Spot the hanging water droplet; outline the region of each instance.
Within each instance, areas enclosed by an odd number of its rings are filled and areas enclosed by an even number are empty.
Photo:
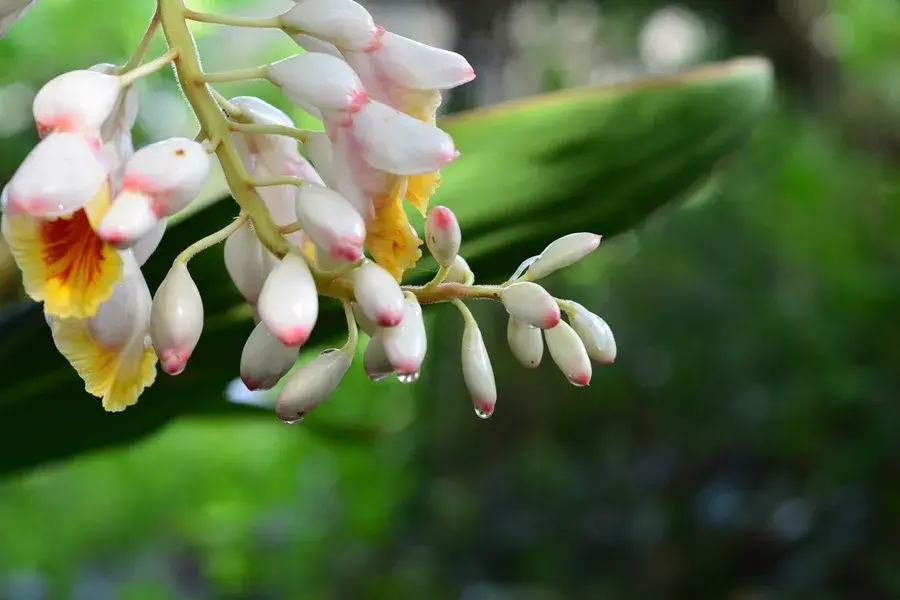
[[[475,413],[479,418],[483,419],[487,419],[491,417],[493,413],[493,410],[489,411],[482,408],[476,405],[474,408]]]
[[[417,370],[416,372],[408,373],[398,374],[397,379],[402,383],[414,383],[418,381],[420,377],[420,374]]]
[[[284,424],[293,425],[301,423],[304,419],[304,418],[305,417],[301,416],[294,419],[283,419]]]
[[[384,380],[388,378],[391,374],[390,370],[389,372],[377,373],[366,373],[369,379],[374,382],[379,382]]]

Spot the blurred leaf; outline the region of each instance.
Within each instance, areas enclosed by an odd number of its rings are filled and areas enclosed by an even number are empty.
[[[707,67],[679,76],[641,80],[626,84],[555,93],[448,118],[441,124],[453,134],[464,157],[445,170],[444,182],[433,202],[451,206],[460,218],[465,238],[463,253],[481,280],[506,277],[522,259],[539,252],[549,241],[571,231],[590,230],[609,236],[634,228],[660,207],[685,196],[705,181],[720,161],[745,142],[768,105],[772,83],[771,67],[762,59],[744,59]],[[185,373],[174,379],[161,374],[137,406],[117,415],[104,414],[98,401],[84,394],[82,383],[55,350],[38,306],[11,308],[25,313],[11,320],[0,319],[0,362],[3,366],[0,409],[0,472],[7,472],[95,448],[130,442],[155,430],[178,415],[229,411],[248,412],[225,402],[224,386],[237,375],[241,348],[253,325],[249,314],[227,277],[220,248],[205,252],[191,262],[191,271],[204,296],[207,321],[202,341]],[[145,270],[152,288],[161,280],[174,256],[193,240],[224,225],[235,213],[232,202],[215,202],[172,229]],[[336,335],[344,324],[336,303],[324,302],[314,343]]]

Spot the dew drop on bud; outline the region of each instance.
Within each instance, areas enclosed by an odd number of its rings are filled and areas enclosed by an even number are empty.
[[[418,381],[420,377],[420,372],[416,370],[415,372],[399,374],[397,376],[398,381],[402,383],[409,384],[414,383]]]
[[[475,406],[474,411],[477,416],[482,419],[489,419],[493,414],[493,408],[488,409],[477,406]]]
[[[305,416],[295,418],[291,419],[282,419],[282,422],[289,425],[294,425],[302,423],[305,417]]]

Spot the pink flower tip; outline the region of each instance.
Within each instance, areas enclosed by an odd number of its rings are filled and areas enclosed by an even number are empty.
[[[570,378],[570,382],[574,385],[581,387],[585,387],[589,385],[591,380],[591,373],[584,372],[575,374]]]
[[[392,364],[396,373],[399,375],[414,375],[419,372],[420,365],[412,361],[406,361],[396,364]]]
[[[554,328],[559,325],[561,319],[561,315],[558,307],[554,306],[554,310],[549,314],[545,317],[542,324],[544,329],[550,329]]]
[[[433,209],[435,219],[435,223],[438,228],[445,231],[452,229],[455,225],[456,221],[455,216],[451,210],[442,206],[438,206]]]
[[[465,83],[472,81],[476,78],[476,74],[475,70],[471,65],[467,65],[467,67],[463,69],[462,74],[463,72],[462,80],[463,78]]]
[[[363,256],[362,242],[358,244],[354,243],[338,244],[331,247],[331,256],[336,259],[344,260],[350,262],[355,262],[361,259]]]
[[[451,146],[451,147],[442,151],[438,156],[438,161],[440,166],[448,164],[459,158],[461,154],[455,147]]]
[[[382,327],[394,327],[398,325],[402,322],[404,314],[401,312],[397,313],[383,313],[379,314],[377,320],[377,324]]]
[[[362,50],[367,53],[375,52],[383,47],[383,42],[381,38],[386,32],[384,27],[378,24],[374,25],[371,33],[372,37],[370,42]]]
[[[128,241],[126,236],[121,230],[114,230],[110,231],[102,229],[97,232],[101,240],[113,246],[119,246],[124,244]]]
[[[348,110],[351,113],[356,113],[362,110],[371,100],[369,95],[362,87],[352,91],[349,99]]]
[[[298,347],[304,344],[308,339],[311,332],[309,328],[300,326],[291,328],[283,329],[276,332],[272,331],[276,338],[286,346],[292,347],[296,346]]]
[[[191,352],[177,349],[173,349],[160,352],[159,357],[162,370],[167,374],[173,376],[180,375],[185,369]]]
[[[474,399],[473,401],[476,408],[486,417],[490,417],[493,413],[495,409],[496,403],[491,401],[480,399]]]
[[[242,374],[241,379],[245,386],[249,391],[256,391],[261,387],[262,383],[260,380],[248,377]]]

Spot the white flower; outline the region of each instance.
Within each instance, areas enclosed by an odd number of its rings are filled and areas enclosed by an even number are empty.
[[[328,399],[337,387],[352,363],[352,357],[340,350],[332,349],[323,352],[310,362],[300,367],[288,376],[278,398],[275,411],[278,418],[289,423],[297,423]]]
[[[261,322],[256,326],[243,347],[240,365],[240,373],[241,379],[248,389],[252,391],[272,389],[282,377],[288,373],[295,363],[299,355],[299,348],[286,346],[271,334],[265,324]]]
[[[592,369],[590,359],[582,341],[569,324],[561,320],[558,325],[551,329],[546,329],[544,333],[551,356],[558,367],[572,384],[581,387],[589,385],[592,377]]]
[[[393,370],[400,375],[417,375],[425,358],[427,347],[426,331],[420,304],[413,294],[406,294],[406,308],[405,313],[400,324],[394,327],[389,327],[382,330],[383,342],[385,353]]]
[[[544,346],[542,333],[540,329],[526,324],[514,316],[510,316],[507,329],[507,340],[514,357],[526,368],[533,369],[540,365],[543,355]]]
[[[281,20],[284,26],[293,32],[305,33],[328,42],[340,48],[355,50],[371,51],[380,45],[379,39],[384,33],[384,29],[374,23],[371,16],[366,9],[352,0],[295,0],[297,5],[282,15]]]
[[[368,318],[382,327],[393,327],[398,325],[402,320],[406,310],[406,304],[402,290],[393,277],[383,268],[371,261],[367,261],[356,270],[354,276],[354,291],[358,305]]]
[[[425,236],[427,247],[440,266],[447,267],[453,265],[459,251],[461,243],[461,230],[455,214],[448,208],[441,206],[436,206],[430,210],[426,219],[425,230]]]
[[[542,286],[529,282],[518,282],[505,287],[501,293],[501,300],[509,313],[531,326],[546,329],[555,328],[560,321],[561,316],[559,307],[553,297]]]
[[[259,295],[258,306],[259,315],[271,333],[285,345],[299,347],[306,342],[314,327],[318,317],[318,294],[314,279],[304,259],[298,256],[291,254],[284,257],[268,276]]]
[[[183,372],[200,338],[203,329],[204,311],[201,295],[185,264],[176,261],[155,294],[153,300],[150,332],[154,347],[159,357],[163,371],[170,375],[177,375]]]

